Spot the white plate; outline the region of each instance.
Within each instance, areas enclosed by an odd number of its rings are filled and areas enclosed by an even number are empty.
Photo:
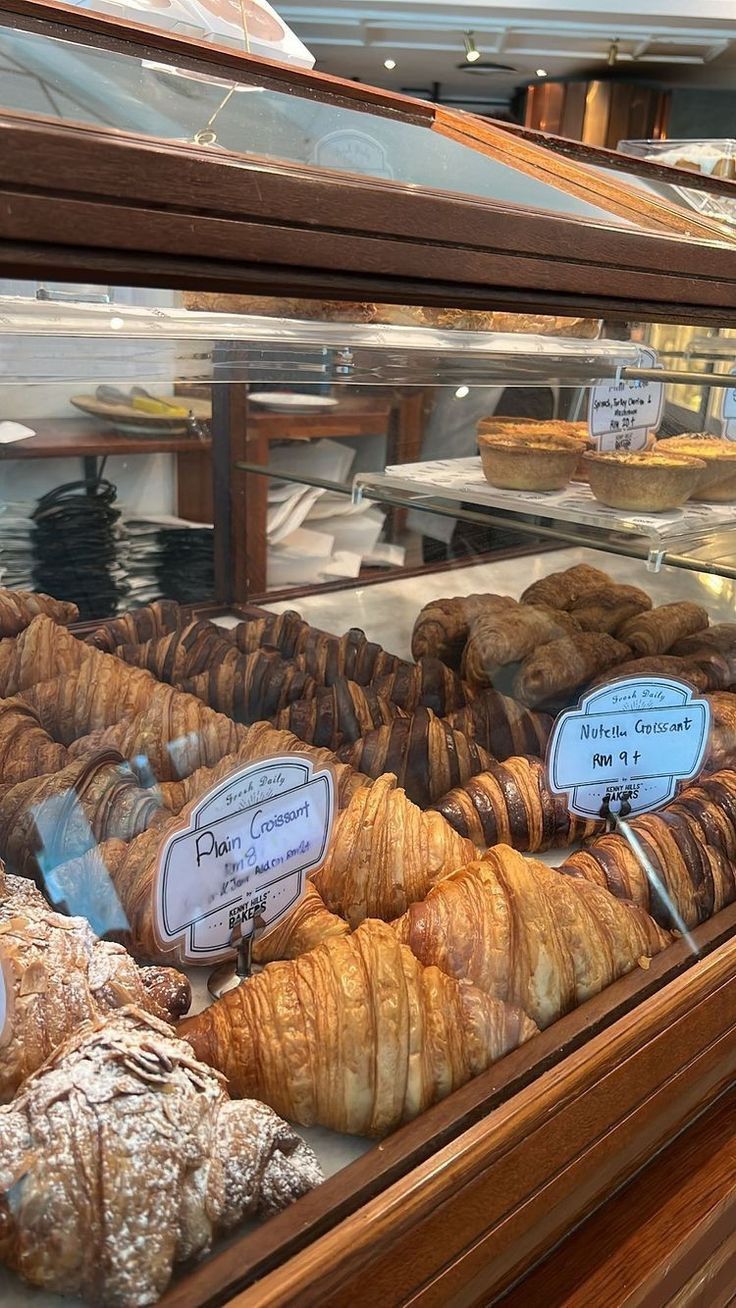
[[[309,412],[329,409],[337,406],[338,400],[333,397],[303,393],[296,394],[292,393],[266,392],[261,392],[249,396],[249,402],[277,412]]]

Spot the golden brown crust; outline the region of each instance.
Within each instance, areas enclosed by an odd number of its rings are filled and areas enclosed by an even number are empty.
[[[128,667],[113,656],[92,651],[93,655],[67,674],[33,685],[22,692],[22,699],[31,706],[45,730],[55,739],[68,746],[77,739],[133,716],[155,704],[162,705],[174,692],[171,687],[161,685],[146,671]]]
[[[8,638],[0,641],[0,697],[10,697],[35,684],[71,672],[96,652],[45,615],[36,616],[16,639]]]
[[[521,603],[541,606],[558,609],[568,609],[580,601],[587,591],[594,591],[614,585],[613,579],[606,573],[587,564],[580,564],[559,572],[550,574],[533,583],[522,593]]]
[[[635,967],[642,957],[651,957],[669,944],[671,938],[642,910],[611,895],[607,890],[563,875],[501,844],[472,864],[437,881],[423,901],[413,904],[393,926],[400,940],[408,945],[424,965],[436,965],[449,976],[468,980],[492,997],[521,1006],[542,1029]]]
[[[304,895],[300,902],[284,921],[258,938],[253,947],[254,962],[263,964],[277,960],[294,959],[314,948],[325,940],[349,934],[350,928],[346,921],[328,910],[312,882],[307,882]]]
[[[617,638],[629,645],[635,654],[641,657],[667,653],[677,641],[708,626],[708,613],[703,607],[688,601],[680,601],[655,608],[649,612],[640,614],[624,622],[616,633]]]
[[[516,603],[511,597],[488,594],[473,594],[465,596],[435,600],[421,609],[414,626],[411,645],[413,657],[417,660],[427,657],[439,659],[455,670],[459,670],[463,652],[471,625],[482,611],[491,612],[515,607]]]
[[[68,759],[66,748],[53,739],[42,726],[37,715],[21,698],[0,700],[0,785],[11,785],[17,782],[54,772],[65,766]]]
[[[488,997],[470,984],[454,981],[435,968],[424,968],[387,925],[371,920],[348,936],[327,941],[295,961],[273,964],[179,1028],[197,1054],[227,1075],[233,1093],[258,1096],[295,1123],[323,1125],[347,1133],[381,1136],[413,1118],[536,1032],[535,1024],[518,1008]]]
[[[336,818],[330,850],[324,867],[314,877],[315,884],[327,906],[355,927],[368,916],[390,920],[404,912],[409,903],[424,897],[433,879],[472,860],[477,853],[473,844],[459,836],[439,813],[422,811],[410,801],[393,776],[384,774],[371,787],[357,790],[349,804]]]
[[[351,744],[346,744],[336,752],[340,760],[376,779],[387,773],[394,774],[410,800],[421,807],[426,807],[448,790],[489,766],[492,760],[486,751],[472,738],[454,730],[445,720],[437,718],[429,709],[419,709],[410,717],[396,718],[387,725],[374,729]]]
[[[624,661],[630,654],[629,646],[605,633],[581,632],[576,635],[562,638],[543,645],[524,659],[514,679],[514,696],[529,707],[554,706],[565,702],[600,673]]]
[[[65,626],[79,619],[79,608],[74,603],[55,599],[41,592],[0,588],[0,637],[14,637],[27,628],[36,616],[43,614],[55,623]]]

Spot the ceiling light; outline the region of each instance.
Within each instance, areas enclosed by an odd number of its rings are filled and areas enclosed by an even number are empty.
[[[469,393],[469,387],[466,385],[462,385],[458,387],[455,393],[455,398],[462,399],[467,397]]]
[[[465,56],[468,63],[476,63],[480,57],[480,52],[475,44],[474,35],[471,31],[464,34]]]
[[[537,68],[536,71],[536,76],[539,78],[543,78],[547,76],[547,70],[543,68]]]
[[[391,71],[396,68],[396,61],[391,58],[387,58],[384,62],[384,66],[387,70]]]

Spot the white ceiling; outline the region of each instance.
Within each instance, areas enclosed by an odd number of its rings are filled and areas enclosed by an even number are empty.
[[[490,104],[507,100],[516,87],[535,79],[536,70],[543,67],[551,78],[607,75],[610,43],[618,41],[618,74],[671,83],[704,83],[713,87],[736,87],[736,0],[560,0],[556,3],[533,5],[516,0],[321,0],[318,4],[297,0],[275,0],[276,8],[315,55],[319,70],[415,94],[431,93],[432,83],[440,83],[442,100],[471,99]],[[471,30],[483,59],[510,66],[510,71],[468,73],[457,67],[464,62],[463,32]],[[396,59],[396,70],[385,70],[384,59]]]

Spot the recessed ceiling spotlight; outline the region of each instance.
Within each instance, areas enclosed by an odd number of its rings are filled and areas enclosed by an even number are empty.
[[[461,385],[456,389],[455,393],[455,397],[459,399],[465,399],[469,394],[469,387],[466,385]]]
[[[536,71],[536,76],[539,78],[543,78],[547,76],[547,70],[543,68],[537,68]]]
[[[475,44],[473,31],[464,33],[465,56],[468,63],[476,63],[480,58],[480,52]]]
[[[388,58],[384,60],[384,66],[387,70],[391,71],[396,68],[396,62],[393,58]]]

